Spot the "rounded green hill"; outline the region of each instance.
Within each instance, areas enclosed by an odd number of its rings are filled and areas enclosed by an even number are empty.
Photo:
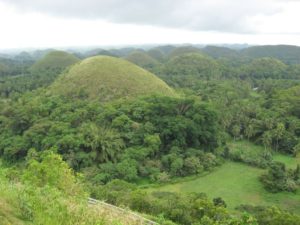
[[[48,71],[61,71],[63,70],[69,66],[74,64],[81,60],[80,59],[73,55],[63,51],[54,51],[47,53],[43,58],[39,60],[32,66],[30,70],[33,72]]]
[[[168,56],[169,58],[169,59],[180,56],[191,53],[197,53],[201,54],[202,53],[201,50],[195,47],[191,46],[181,46],[183,47],[178,47],[174,49],[170,52]]]
[[[158,64],[158,62],[153,58],[145,52],[139,51],[134,51],[125,57],[125,59],[141,67],[146,68],[151,68]]]
[[[153,48],[149,50],[148,49],[147,54],[150,56],[154,59],[155,59],[159,62],[163,62],[165,59],[165,54],[158,48]]]
[[[95,99],[102,101],[108,101],[116,99],[151,94],[160,94],[170,96],[174,96],[176,95],[172,89],[163,81],[151,73],[123,59],[106,56],[95,56],[84,60],[71,67],[69,71],[59,77],[50,88],[50,93],[57,94],[69,97],[77,97]]]
[[[170,76],[178,76],[182,77],[183,76],[192,76],[201,79],[213,79],[218,78],[221,76],[220,67],[218,63],[210,57],[206,56],[196,53],[189,53],[178,56],[177,56],[168,61],[165,65],[164,71],[165,75]]]

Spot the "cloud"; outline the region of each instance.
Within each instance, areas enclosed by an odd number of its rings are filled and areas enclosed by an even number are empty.
[[[21,12],[35,12],[52,15],[56,17],[73,18],[89,20],[99,19],[115,23],[121,23],[141,25],[145,25],[192,30],[197,31],[213,31],[239,33],[253,33],[257,32],[257,25],[253,19],[259,16],[269,17],[281,12],[283,4],[288,1],[278,0],[254,0],[250,1],[234,0],[42,0],[0,0],[13,5]]]

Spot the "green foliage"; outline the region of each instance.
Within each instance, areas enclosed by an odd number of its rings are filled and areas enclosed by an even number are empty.
[[[80,61],[78,58],[73,55],[66,52],[60,51],[52,51],[48,53],[47,53],[44,57],[36,62],[30,69],[33,74],[42,73],[46,73],[44,72],[50,73],[54,73],[58,74],[68,67]]]
[[[31,185],[39,187],[43,187],[48,186],[56,188],[63,193],[69,195],[77,195],[84,194],[80,186],[77,182],[75,176],[73,172],[66,163],[62,160],[61,156],[54,153],[50,151],[49,152],[45,151],[41,156],[40,162],[35,159],[29,159],[28,166],[26,170],[23,175],[23,179],[26,184],[27,181]]]
[[[33,63],[34,62],[30,56],[29,58],[22,56],[21,54],[19,55],[18,55],[13,58],[4,58],[0,57],[0,78],[16,76],[20,75],[21,76],[25,74],[28,74],[28,71],[31,66]]]
[[[59,155],[50,152],[42,155],[39,162],[34,159],[30,159],[27,166],[21,174],[23,182],[6,179],[7,174],[12,173],[11,168],[4,169],[0,167],[0,212],[1,224],[25,224],[66,225],[77,224],[88,225],[97,224],[101,225],[112,224],[117,218],[108,220],[107,212],[104,212],[99,209],[97,211],[87,204],[87,194],[83,191],[82,186],[75,175]],[[121,218],[126,225],[126,218]]]
[[[242,211],[246,211],[250,213],[256,217],[259,225],[298,225],[300,220],[300,217],[291,213],[281,210],[275,207],[254,206],[248,205],[243,205],[238,208],[238,209]]]
[[[163,78],[170,80],[169,83],[180,85],[186,87],[194,85],[195,80],[199,79],[208,80],[216,79],[220,78],[221,74],[220,68],[217,62],[210,58],[206,56],[201,55],[197,53],[190,53],[188,54],[184,54],[170,59],[165,65],[160,73]]]
[[[153,58],[157,60],[159,62],[163,62],[165,59],[165,54],[158,48],[153,48],[149,50],[148,49],[148,53],[147,51],[148,55],[149,55]]]
[[[170,183],[157,186],[149,186],[148,191],[161,192],[195,193],[206,193],[211,200],[217,197],[221,197],[226,203],[228,209],[233,211],[238,206],[242,204],[261,205],[275,206],[288,211],[289,212],[298,214],[300,213],[300,209],[299,205],[300,197],[298,193],[288,192],[284,192],[272,193],[266,190],[258,178],[267,171],[265,170],[249,166],[244,164],[232,162],[227,162],[207,174],[204,174],[196,177],[177,179]]]
[[[230,58],[232,61],[233,57],[236,60],[239,55],[237,51],[226,47],[214,46],[207,46],[202,49],[201,50],[210,56],[217,59],[220,58]]]
[[[255,225],[255,219],[249,216],[247,222],[242,218],[235,218],[231,216],[224,206],[224,202],[220,199],[216,201],[212,202],[207,198],[205,194],[183,194],[167,192],[156,192],[148,193],[138,189],[134,186],[125,182],[115,180],[101,187],[100,191],[94,193],[98,198],[105,199],[109,201],[113,200],[114,204],[129,206],[131,208],[137,211],[159,217],[163,216],[164,220],[167,219],[172,221],[177,224],[201,224],[206,220],[210,220],[212,224],[247,224]],[[230,223],[234,221],[237,223]]]
[[[299,187],[299,165],[294,171],[292,170],[287,170],[284,163],[279,162],[275,162],[273,163],[272,163],[268,171],[268,173],[262,175],[260,179],[264,185],[267,190],[271,192],[278,192],[282,191],[295,192]]]
[[[298,87],[297,83],[290,83],[291,87],[287,89],[285,85],[280,85],[284,82],[273,83],[272,91],[266,94],[263,85],[262,90],[256,89],[251,89],[251,83],[233,80],[221,82],[217,81],[202,82],[195,90],[202,98],[205,101],[212,102],[222,116],[220,122],[222,126],[235,140],[243,139],[247,139],[258,144],[264,145],[266,150],[273,149],[289,154],[295,155],[295,151],[299,138],[299,119],[297,111],[298,109]]]
[[[300,49],[298,46],[280,45],[276,45],[274,46],[270,45],[266,45],[264,46],[255,46],[247,48],[241,51],[242,55],[246,56],[247,57],[255,58],[270,57],[278,59],[288,64],[298,64],[300,63],[299,58],[300,53]]]
[[[272,161],[272,153],[268,150],[264,149],[262,146],[256,145],[250,142],[244,141],[235,141],[237,142],[232,142],[228,144],[229,150],[227,157],[228,158],[235,161],[242,162],[246,163],[250,165],[259,167],[264,168],[268,167]]]
[[[153,58],[145,52],[139,51],[134,51],[125,57],[125,59],[143,68],[150,70],[154,67],[158,65],[158,62]]]
[[[288,67],[288,66],[278,60],[270,58],[261,58],[257,59],[254,59],[250,64],[245,66],[242,71],[243,75],[242,76],[243,78],[248,77],[252,79],[265,79],[269,78],[276,79],[281,79],[286,77],[286,71]]]
[[[39,88],[44,87],[46,87],[51,84],[58,75],[57,73],[39,72],[41,73],[35,74],[28,74],[21,76],[13,76],[7,77],[3,79],[0,82],[0,97],[7,98],[16,98],[26,92],[32,91]]]
[[[191,174],[199,174],[220,164],[220,159],[213,154],[220,143],[219,127],[216,113],[208,104],[204,104],[193,98],[189,99],[158,96],[151,96],[115,102],[104,106],[84,100],[71,100],[60,97],[36,96],[27,94],[17,101],[6,105],[2,113],[0,137],[0,152],[7,162],[14,163],[27,157],[29,148],[35,148],[37,152],[42,152],[46,149],[54,147],[75,170],[82,170],[86,168],[96,166],[96,170],[89,170],[88,177],[96,183],[105,183],[114,178],[118,178],[132,181],[144,177],[160,181],[167,180],[169,176],[185,176]]]
[[[87,124],[85,122],[80,128],[82,136],[84,142],[86,147],[91,149],[94,156],[94,161],[101,163],[110,161],[115,162],[118,158],[118,154],[124,149],[124,145],[123,141],[118,132],[114,131],[113,129],[107,128],[99,127],[95,124],[91,123]]]
[[[168,59],[169,57],[170,59],[176,57],[181,56],[186,54],[195,53],[201,54],[201,50],[198,48],[190,46],[185,46],[181,47],[177,47],[172,50],[171,51],[168,55]]]
[[[299,65],[294,65],[298,49],[291,50],[289,46],[260,47],[239,51],[209,46],[201,50],[214,58],[199,54],[199,48],[188,47],[160,46],[147,52],[135,51],[131,48],[106,51],[95,49],[94,53],[108,55],[114,54],[123,57],[159,75],[168,83],[181,89],[181,98],[167,85],[152,74],[124,60],[105,56],[90,58],[76,64],[77,58],[65,52],[51,52],[32,66],[28,75],[33,58],[25,52],[10,60],[0,58],[0,155],[6,164],[16,165],[18,169],[10,170],[6,175],[10,181],[3,177],[4,188],[0,189],[0,208],[8,204],[8,210],[1,210],[0,219],[3,214],[11,224],[23,223],[10,214],[12,208],[18,217],[34,224],[102,224],[106,222],[87,210],[85,195],[79,177],[68,166],[86,175],[86,181],[96,197],[157,217],[162,224],[290,224],[295,225],[299,218],[276,208],[262,208],[260,212],[243,209],[255,215],[256,219],[245,213],[240,217],[230,215],[225,206],[231,210],[238,204],[277,205],[292,211],[299,211],[299,196],[296,190],[299,186],[300,168],[290,156],[273,156],[291,164],[286,166],[271,162],[273,152],[282,152],[296,157],[300,150],[300,142]],[[202,174],[196,180],[165,186],[157,190],[189,192],[207,192],[212,201],[200,194],[151,193],[126,182],[145,183],[149,182],[166,183],[172,181],[175,177]],[[264,170],[230,162],[216,169],[224,161],[222,157],[269,170],[261,179],[267,189],[277,193],[268,193],[258,179]],[[46,89],[63,70],[64,74]],[[8,182],[19,182],[13,189]],[[22,173],[18,166],[27,168]],[[23,94],[39,88],[34,92]],[[70,69],[64,70],[75,63]],[[287,54],[281,54],[280,49]]]

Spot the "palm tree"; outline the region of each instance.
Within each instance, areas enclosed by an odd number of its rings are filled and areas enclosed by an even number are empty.
[[[93,123],[91,123],[83,125],[83,132],[85,143],[86,141],[85,146],[90,148],[94,154],[94,157],[95,161],[101,163],[111,161],[115,162],[117,158],[119,153],[124,149],[124,143],[118,132],[113,129],[109,128],[100,127]]]

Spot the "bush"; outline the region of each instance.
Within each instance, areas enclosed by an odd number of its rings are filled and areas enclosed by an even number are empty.
[[[299,185],[297,185],[297,181],[295,175],[297,172],[298,166],[295,171],[291,170],[287,170],[284,163],[278,162],[273,162],[269,168],[267,173],[262,175],[260,179],[266,189],[271,192],[277,192],[284,191],[295,192],[299,187]]]

